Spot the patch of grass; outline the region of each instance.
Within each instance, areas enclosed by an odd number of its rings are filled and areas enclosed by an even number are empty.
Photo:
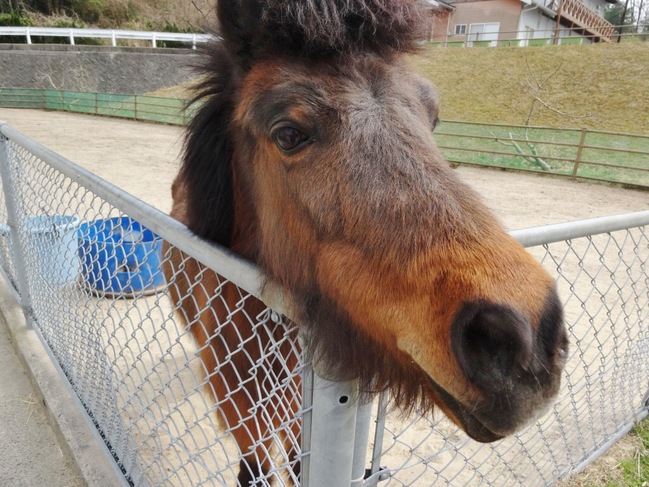
[[[644,134],[649,133],[649,111],[643,108],[649,105],[649,78],[645,69],[649,64],[649,43],[601,44],[562,46],[546,46],[530,48],[445,49],[427,46],[420,54],[411,58],[413,64],[423,76],[429,79],[437,86],[442,100],[441,118],[448,120],[469,120],[478,122],[524,124],[533,101],[533,91],[528,84],[534,79],[543,80],[557,70],[556,74],[544,84],[539,96],[553,111],[536,103],[530,122],[532,126],[571,127]]]
[[[177,1],[173,0],[87,0],[47,1],[26,0],[17,3],[20,7],[18,14],[34,25],[48,26],[61,16],[70,18],[78,22],[84,22],[90,26],[104,28],[116,28],[136,30],[164,30],[165,26],[174,25],[181,31],[203,32],[208,25],[215,25],[215,17],[214,0]],[[2,2],[0,2],[0,14],[4,13]]]
[[[606,453],[583,471],[568,480],[558,482],[556,487],[649,487],[649,418],[640,423],[627,435],[610,448]]]
[[[641,441],[641,447],[637,449],[632,457],[625,460],[620,463],[624,479],[624,486],[633,487],[645,487],[649,486],[649,421],[645,420],[634,429],[632,434],[638,437]],[[618,484],[612,484],[617,487]]]

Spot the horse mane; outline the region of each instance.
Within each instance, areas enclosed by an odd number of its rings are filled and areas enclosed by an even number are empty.
[[[400,52],[410,52],[417,49],[424,33],[422,19],[425,14],[425,4],[420,0],[242,0],[234,1],[220,0],[217,9],[220,25],[221,35],[229,51],[237,54],[245,65],[273,54],[300,56],[311,59],[336,55],[355,54],[361,52],[371,52],[381,56],[388,56]]]
[[[204,102],[189,122],[185,136],[183,161],[179,175],[175,183],[191,190],[185,190],[186,207],[184,223],[195,233],[207,239],[228,247],[230,242],[234,220],[234,206],[232,158],[232,144],[227,134],[234,107],[236,93],[238,84],[234,67],[221,46],[212,47],[200,64],[194,67],[198,71],[202,71],[207,75],[195,88],[195,98],[188,103],[188,108],[198,102]]]

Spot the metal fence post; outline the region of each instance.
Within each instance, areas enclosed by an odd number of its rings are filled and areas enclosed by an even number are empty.
[[[581,161],[583,149],[584,148],[585,140],[588,131],[585,127],[581,129],[580,139],[578,144],[578,148],[575,160],[571,177],[573,179],[575,179],[577,175],[579,165]]]
[[[305,395],[312,398],[310,419],[309,444],[303,447],[309,455],[306,471],[303,470],[303,487],[323,487],[338,486],[343,487],[351,485],[354,454],[354,440],[356,429],[356,420],[358,400],[358,384],[356,380],[341,382],[333,382],[323,378],[314,371],[312,384],[305,384]]]
[[[11,247],[9,250],[13,255],[13,260],[21,303],[27,326],[31,327],[33,323],[33,309],[31,296],[28,285],[27,276],[23,254],[22,236],[19,230],[20,213],[17,199],[16,190],[18,183],[12,180],[9,153],[7,145],[8,140],[2,133],[2,127],[6,123],[0,120],[0,173],[7,211],[7,224],[11,238]]]
[[[352,469],[352,478],[351,487],[362,487],[363,485],[366,473],[366,467],[367,447],[369,443],[370,426],[372,415],[373,404],[371,402],[358,406],[356,421],[356,428],[354,440],[353,462]]]
[[[387,411],[388,399],[388,393],[383,391],[379,396],[373,446],[370,471],[368,477],[363,485],[365,487],[373,487],[377,485],[379,481],[389,478],[389,472],[384,472],[380,465],[383,449],[383,441],[385,430],[385,423]]]

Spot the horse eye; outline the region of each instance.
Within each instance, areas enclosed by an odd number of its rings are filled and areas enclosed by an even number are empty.
[[[289,153],[293,153],[304,147],[310,139],[310,137],[294,127],[290,126],[283,126],[275,130],[272,135],[276,145],[283,151]]]

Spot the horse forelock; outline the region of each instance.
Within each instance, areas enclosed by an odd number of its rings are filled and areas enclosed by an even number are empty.
[[[220,25],[220,33],[230,51],[238,54],[244,64],[268,57],[274,52],[311,58],[341,54],[354,54],[365,51],[387,56],[400,52],[415,51],[424,33],[425,4],[420,0],[250,0],[228,1],[222,0],[217,8]]]

